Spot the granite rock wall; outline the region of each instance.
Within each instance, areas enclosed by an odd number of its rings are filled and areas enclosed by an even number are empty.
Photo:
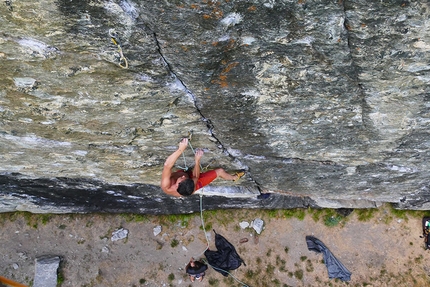
[[[362,0],[324,1],[263,1],[114,0],[82,0],[32,1],[4,1],[0,6],[0,60],[2,71],[0,82],[0,211],[27,210],[33,212],[95,212],[186,213],[198,210],[198,198],[174,199],[164,195],[158,185],[164,160],[176,147],[181,138],[192,134],[191,146],[204,148],[203,166],[222,167],[228,170],[247,169],[247,176],[235,184],[218,180],[205,191],[207,208],[271,208],[314,207],[353,208],[374,207],[384,202],[393,203],[397,208],[430,209],[429,157],[430,83],[430,4],[426,1],[366,1]],[[189,166],[194,160],[189,148],[177,166]]]

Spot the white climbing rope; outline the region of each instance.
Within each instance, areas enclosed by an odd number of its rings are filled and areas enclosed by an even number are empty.
[[[204,232],[207,244],[204,250],[196,256],[193,258],[198,258],[206,252],[209,248],[210,243],[207,234],[205,227],[204,219],[203,214],[203,198],[204,188],[201,188],[201,193],[199,194],[200,202],[200,215],[203,232]],[[228,274],[238,283],[243,285],[243,287],[250,287],[250,286],[241,281],[237,278],[231,273],[230,272],[211,265],[206,259],[202,259],[204,262],[215,270],[222,271]],[[190,131],[188,143],[193,153],[194,154],[196,153],[195,152],[191,144],[192,131],[191,133]],[[183,156],[185,169],[181,168],[182,169],[186,171],[188,168],[184,154],[183,152],[182,154]],[[202,169],[201,164],[200,167]]]
[[[187,164],[186,159],[184,153],[182,153],[182,155],[184,162],[184,167],[179,166],[177,166],[181,169],[185,171],[187,171],[189,168]],[[189,132],[188,140],[188,144],[190,148],[194,155],[195,155],[195,151],[192,146],[191,143],[192,135],[192,131]],[[200,169],[203,170],[202,166],[201,165],[200,163]],[[206,169],[208,167],[207,165]]]
[[[210,243],[206,232],[203,215],[203,190],[202,188],[202,192],[200,195],[200,214],[202,226],[202,228],[204,232],[207,243],[207,245],[204,251],[197,256],[196,258],[199,257],[206,252],[209,248]],[[250,286],[241,281],[233,275],[233,274],[226,270],[221,269],[217,267],[213,266],[204,258],[205,259],[202,259],[204,262],[215,270],[221,271],[226,273],[232,277],[235,281],[243,285],[243,287],[250,287]]]

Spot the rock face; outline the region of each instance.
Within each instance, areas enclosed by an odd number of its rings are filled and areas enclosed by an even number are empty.
[[[247,169],[247,176],[235,185],[219,180],[207,190],[207,208],[284,208],[314,206],[341,208],[375,207],[382,202],[392,202],[397,208],[430,209],[429,157],[430,83],[430,5],[424,1],[271,1],[151,1],[84,1],[80,0],[36,1],[4,1],[0,7],[0,56],[2,71],[0,97],[0,133],[1,211],[26,210],[34,212],[107,212],[180,213],[197,211],[199,207],[197,198],[173,199],[164,195],[158,186],[164,161],[176,148],[180,139],[192,132],[192,146],[205,148],[203,166],[222,167],[228,170]],[[194,160],[189,148],[177,166],[189,166]],[[261,193],[273,193],[271,197],[257,196]]]

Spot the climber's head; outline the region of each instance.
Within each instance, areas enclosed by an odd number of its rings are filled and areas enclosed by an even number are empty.
[[[192,179],[183,177],[179,177],[176,182],[177,186],[177,192],[183,196],[188,196],[192,194],[193,194],[195,186],[194,182]]]

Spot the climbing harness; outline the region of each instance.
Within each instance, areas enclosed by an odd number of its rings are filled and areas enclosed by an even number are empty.
[[[114,29],[109,29],[109,36],[110,36],[113,43],[114,44],[118,47],[118,52],[120,55],[119,66],[124,69],[128,69],[128,62],[126,58],[123,54],[122,48],[120,43],[117,37],[116,33]]]

